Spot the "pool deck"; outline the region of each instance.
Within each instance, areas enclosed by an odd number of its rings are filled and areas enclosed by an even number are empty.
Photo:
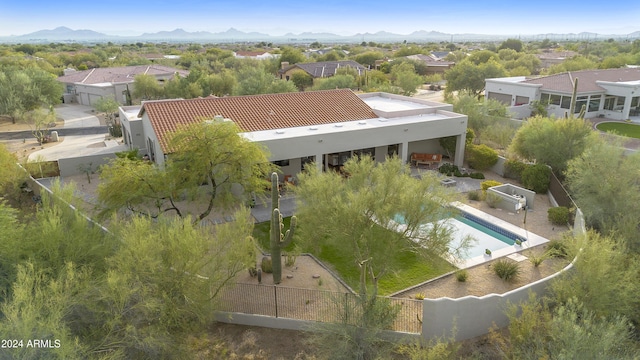
[[[515,234],[526,240],[520,245],[509,245],[501,249],[493,251],[491,255],[486,255],[478,256],[468,259],[460,259],[455,262],[457,267],[462,269],[471,267],[502,257],[517,253],[532,247],[542,245],[548,242],[549,240],[541,236],[535,234],[529,231],[486,213],[468,205],[458,202],[453,204],[463,211],[469,213],[498,226]]]

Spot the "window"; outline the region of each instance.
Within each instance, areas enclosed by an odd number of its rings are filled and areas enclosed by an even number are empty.
[[[588,112],[592,112],[599,111],[601,100],[599,96],[597,97],[592,97],[589,102],[588,111]]]
[[[552,95],[554,94],[550,95],[549,102],[550,105],[560,105],[561,103],[561,98],[563,98],[559,95]]]
[[[607,96],[605,99],[604,109],[606,110],[617,111],[621,112],[623,109],[624,105],[625,97],[619,96]]]
[[[516,96],[516,101],[515,106],[527,104],[529,103],[529,97],[521,96]]]
[[[288,160],[283,160],[275,161],[272,163],[280,167],[289,166],[289,160],[287,159]]]
[[[562,96],[561,104],[561,108],[565,109],[569,109],[570,108],[571,100],[571,96]]]
[[[584,105],[586,107],[589,97],[587,96],[578,96],[576,99],[575,110],[574,108],[574,113],[579,113]]]

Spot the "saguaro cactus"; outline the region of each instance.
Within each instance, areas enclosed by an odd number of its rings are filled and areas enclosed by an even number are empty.
[[[296,226],[297,220],[296,216],[292,216],[289,229],[283,235],[282,231],[284,228],[283,219],[279,209],[278,175],[274,172],[271,176],[271,196],[272,210],[270,228],[270,243],[272,263],[273,273],[273,280],[274,284],[279,284],[281,281],[282,269],[281,250],[291,242]]]

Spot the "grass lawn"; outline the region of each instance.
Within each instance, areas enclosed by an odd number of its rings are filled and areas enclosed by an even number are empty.
[[[413,253],[403,251],[390,260],[390,266],[395,269],[396,273],[387,273],[378,281],[378,291],[380,295],[388,295],[454,270],[453,266],[443,259],[435,258],[428,261]],[[358,291],[360,274],[359,269],[354,263],[353,257],[326,246],[321,246],[319,254],[314,254],[337,273],[353,289]],[[264,251],[269,252],[269,222],[255,224],[254,235],[259,245]],[[290,218],[284,218],[285,229],[289,228]],[[295,245],[291,244],[284,251],[292,251]],[[384,236],[385,229],[381,229],[380,236]]]
[[[613,132],[618,135],[628,137],[640,139],[640,125],[626,123],[610,122],[596,124],[596,128],[601,131],[608,132]]]

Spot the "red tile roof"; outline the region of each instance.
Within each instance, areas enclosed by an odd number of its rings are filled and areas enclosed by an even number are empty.
[[[573,80],[578,78],[578,93],[603,91],[604,89],[597,84],[596,81],[618,82],[635,81],[640,80],[640,69],[632,68],[620,68],[616,69],[582,70],[558,74],[537,78],[525,80],[524,83],[535,84],[542,84],[541,90],[554,91],[569,93],[573,92]]]
[[[378,117],[368,105],[349,89],[290,93],[224,97],[220,98],[204,98],[184,100],[171,100],[148,102],[143,103],[140,116],[146,113],[164,151],[168,150],[166,134],[174,131],[181,125],[186,125],[207,119],[212,119],[217,115],[233,120],[242,130],[248,132],[270,130],[335,123],[339,122],[370,119]]]
[[[98,84],[103,83],[132,83],[136,75],[143,74],[158,76],[164,76],[177,73],[183,76],[188,76],[188,71],[161,65],[140,65],[138,66],[117,67],[105,68],[96,68],[88,70],[72,72],[70,74],[58,77],[59,82],[66,83]]]

